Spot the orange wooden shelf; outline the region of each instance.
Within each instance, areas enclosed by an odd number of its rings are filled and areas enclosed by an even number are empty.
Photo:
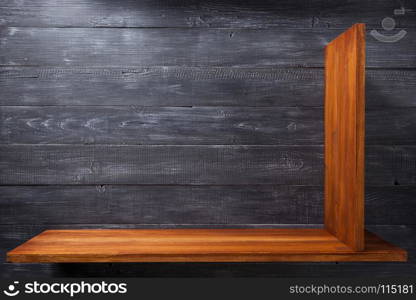
[[[406,261],[407,257],[406,251],[396,247],[365,231],[364,224],[364,188],[365,74],[365,24],[356,24],[326,46],[325,53],[325,172],[324,229],[216,229],[104,230],[49,230],[42,233],[8,253],[7,260],[14,263],[85,262],[259,262],[288,261],[292,262],[311,261]]]
[[[358,252],[354,251],[325,230],[321,229],[154,229],[150,230],[130,229],[106,229],[84,230],[47,230],[8,253],[6,258],[10,262],[20,263],[83,262],[278,262],[285,261],[294,262],[317,261],[406,261],[406,252],[382,240],[372,233],[366,233],[366,250]]]

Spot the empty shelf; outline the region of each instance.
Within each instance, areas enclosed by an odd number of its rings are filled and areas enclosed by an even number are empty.
[[[48,230],[41,233],[30,240],[7,253],[7,261],[18,263],[47,263],[70,262],[277,262],[281,261],[294,262],[317,261],[405,261],[407,256],[405,251],[384,241],[372,233],[366,232],[366,247],[364,251],[355,252],[323,229],[154,229],[150,230],[134,229],[87,229],[78,230]]]

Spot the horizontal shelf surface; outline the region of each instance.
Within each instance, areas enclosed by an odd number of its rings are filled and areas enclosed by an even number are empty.
[[[356,253],[323,229],[153,229],[149,230],[135,229],[80,229],[78,230],[46,230],[8,253],[7,261],[17,263],[47,263],[70,262],[269,262],[290,261],[294,262],[309,261],[406,261],[406,251],[387,243],[372,233],[366,232],[366,249]]]

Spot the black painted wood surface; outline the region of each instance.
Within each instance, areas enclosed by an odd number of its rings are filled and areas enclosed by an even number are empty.
[[[405,264],[306,264],[78,264],[74,265],[6,264],[1,260],[0,277],[31,276],[268,276],[311,277],[416,275],[416,230],[415,226],[416,170],[416,7],[412,1],[341,1],[335,0],[232,1],[69,0],[5,1],[0,2],[0,246],[3,253],[43,230],[53,228],[272,227],[286,224],[293,226],[309,226],[322,223],[323,46],[353,23],[363,22],[367,24],[366,134],[366,224],[381,236],[408,250],[410,262]],[[406,29],[407,35],[397,43],[381,43],[370,35],[372,28],[387,35]],[[387,33],[380,24],[384,17],[394,17],[397,28]],[[406,8],[404,15],[393,15],[393,9]]]
[[[105,106],[70,107],[46,106],[0,106],[0,121],[2,125],[0,140],[2,144],[103,144],[126,145],[242,145],[323,145],[323,107],[314,108],[286,107],[172,107]],[[368,145],[389,144],[416,144],[416,136],[414,130],[416,123],[416,107],[408,108],[386,108],[368,109],[366,115],[366,141]]]
[[[292,185],[322,185],[323,147],[312,145],[308,146],[236,145],[232,146],[222,145],[173,145],[120,146],[116,145],[2,145],[0,149],[0,184],[6,185],[63,184],[132,184],[209,185],[277,184]],[[416,185],[415,167],[416,163],[416,146],[367,146],[366,151],[366,186],[402,185],[407,186]]]
[[[197,0],[186,1],[180,0],[164,0],[160,1],[144,0],[140,1],[130,0],[101,0],[92,2],[88,0],[66,0],[58,4],[53,0],[45,0],[39,1],[35,4],[29,0],[18,1],[10,0],[3,0],[1,5],[2,11],[0,15],[2,22],[8,26],[65,27],[191,27],[262,28],[279,27],[301,27],[345,28],[354,23],[365,22],[369,24],[370,28],[381,28],[380,17],[386,14],[392,14],[394,9],[405,7],[410,9],[412,4],[410,0],[402,1],[388,1],[384,0],[370,1],[355,0],[351,1],[333,0],[306,1],[302,0],[281,0],[277,3],[265,0],[213,0],[209,1]],[[408,10],[408,18],[400,18],[397,22],[398,28],[409,27],[416,27],[414,10]]]
[[[219,29],[145,28],[56,28],[22,27],[5,27],[0,30],[0,53],[0,65],[9,66],[58,66],[108,67],[115,66],[131,67],[138,66],[184,66],[203,67],[207,66],[228,67],[272,66],[289,67],[323,67],[323,47],[343,31],[339,29],[270,29],[266,30],[256,29]],[[416,68],[416,54],[411,50],[416,48],[416,29],[407,29],[407,37],[395,43],[382,43],[368,36],[366,66],[376,68]]]
[[[186,67],[179,67],[104,68],[62,67],[0,67],[0,105],[16,105],[99,106],[113,105],[122,106],[266,106],[288,107],[299,106],[323,106],[323,68],[310,68],[210,67]],[[416,106],[416,74],[411,70],[381,69],[368,69],[366,76],[366,104],[368,108],[387,106],[412,107]]]
[[[160,224],[166,225],[187,223],[197,226],[215,224],[235,225],[252,224],[317,224],[322,222],[323,208],[323,186],[251,185],[240,186],[232,185],[202,186],[128,185],[60,185],[58,186],[1,186],[0,191],[3,201],[0,205],[0,218],[3,224],[41,224],[54,226],[58,224],[95,224],[106,223],[123,224],[136,223],[145,225]],[[384,186],[386,187],[366,187],[366,216],[367,224],[411,224],[416,225],[414,214],[416,207],[414,199],[416,187]]]

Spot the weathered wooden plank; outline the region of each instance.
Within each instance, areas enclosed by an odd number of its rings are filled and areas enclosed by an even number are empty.
[[[0,107],[0,123],[2,127],[0,135],[0,144],[13,143],[35,144],[39,143],[64,144],[131,144],[135,145],[146,144],[272,144],[322,144],[322,108],[317,108],[299,109],[301,108],[257,107],[238,108],[234,107],[167,107],[92,107],[36,107]]]
[[[182,186],[131,186],[97,185],[99,186],[0,186],[0,224],[65,224],[82,223],[89,224],[110,223],[174,224],[194,224],[198,225],[209,224],[277,224],[318,223],[322,221],[322,187],[288,186]]]
[[[120,105],[159,106],[323,106],[323,69],[291,68],[267,68],[159,67],[119,68],[82,68],[12,67],[0,67],[0,105],[79,105],[83,106]],[[371,70],[367,70],[366,103],[368,108],[381,106],[416,107],[416,72],[409,70]]]
[[[321,147],[317,146],[125,146],[43,145],[39,146],[27,145],[19,146],[0,146],[0,184],[166,184],[304,184],[315,185],[321,183],[322,156]]]
[[[193,277],[203,276],[212,277],[222,276],[245,277],[249,276],[272,277],[369,277],[414,276],[416,272],[416,264],[414,263],[416,246],[414,237],[416,230],[415,226],[369,226],[370,229],[391,242],[399,245],[409,251],[409,263],[377,263],[373,264],[365,263],[271,263],[263,264],[259,263],[229,264],[225,263],[207,264],[184,263],[154,264],[149,263],[123,264],[16,264],[1,263],[0,268],[0,277],[3,278],[35,276],[56,277]],[[136,224],[91,225],[85,224],[64,224],[55,226],[45,225],[0,225],[0,243],[3,253],[45,229],[54,228],[143,228],[143,226]],[[249,228],[258,228],[258,225],[245,225]],[[266,227],[280,228],[282,226],[274,226],[266,225]],[[179,224],[175,226],[181,228],[187,227]],[[147,226],[144,228],[159,228],[155,226]],[[210,224],[209,228],[216,227]]]
[[[371,185],[412,185],[416,184],[416,146],[374,146],[372,147],[366,147],[366,178],[365,180],[366,186]]]
[[[412,145],[416,144],[416,136],[415,132],[416,124],[416,110],[413,108],[385,108],[371,109],[371,108],[366,111],[365,116],[366,128],[365,135],[366,144],[378,144],[405,145],[403,144]]]
[[[366,205],[365,214],[366,223],[369,224],[416,224],[416,221],[414,215],[416,203],[415,199],[416,191],[415,187],[407,187],[395,186],[393,187],[366,187],[365,200]]]
[[[415,27],[414,16],[414,4],[410,1],[405,2],[380,0],[376,1],[329,1],[325,0],[306,2],[302,0],[281,1],[277,2],[263,0],[249,1],[231,1],[227,0],[207,1],[198,0],[190,1],[166,1],[102,0],[98,1],[78,0],[57,1],[49,0],[36,1],[36,5],[30,0],[19,1],[3,0],[0,6],[0,19],[5,26],[30,26],[39,27],[43,26],[64,27],[68,26],[81,27],[224,27],[261,28],[286,26],[291,27],[338,27],[345,28],[356,22],[364,22],[373,27],[380,27],[381,20],[386,16],[392,15],[394,10],[403,6],[408,9],[404,16],[397,16],[397,27]]]
[[[281,29],[259,30],[237,29],[215,29],[195,30],[172,28],[161,29],[101,28],[41,28],[7,27],[0,31],[0,65],[55,66],[60,65],[89,67],[98,66],[208,66],[290,66],[323,67],[323,46],[339,34],[341,30],[317,29]],[[388,68],[398,67],[407,68],[416,67],[416,54],[413,50],[416,46],[416,30],[408,29],[405,37],[396,43],[382,43],[369,36],[367,51],[368,59],[366,66]]]
[[[361,0],[343,1],[329,1],[331,0],[321,3],[314,1],[312,5],[317,5],[319,11],[318,15],[313,20],[313,27],[327,27],[331,28],[338,27],[342,27],[347,28],[356,23],[365,23],[367,28],[373,29],[374,28],[381,29],[382,27],[381,21],[386,17],[393,17],[395,21],[395,28],[406,27],[415,27],[415,3],[410,1],[399,1],[379,0],[373,1],[369,0],[359,1]]]
[[[273,144],[322,144],[322,108],[273,108],[199,107],[188,108],[170,107],[166,108],[144,107],[71,107],[2,107],[0,109],[0,121],[3,127],[0,135],[2,143],[21,143],[26,144],[48,143],[125,144]],[[414,117],[416,111],[412,108],[381,110],[367,110],[367,144],[412,144],[416,142],[413,130],[416,121]]]
[[[83,186],[0,186],[0,224],[72,224],[81,223],[88,224],[113,223],[117,224],[128,223],[155,224],[165,225],[182,223],[200,225],[218,224],[231,225],[258,224],[316,224],[322,222],[323,186],[279,186],[259,185],[237,186],[153,186],[109,185]],[[416,208],[414,198],[416,187],[391,186],[393,187],[366,187],[366,224],[415,224],[414,212]]]
[[[322,105],[322,71],[318,69],[260,68],[170,67],[108,68],[52,68],[20,67],[1,67],[0,72],[0,105],[92,105],[96,106],[105,105],[171,106],[230,106],[317,106]],[[398,92],[410,90],[416,79],[416,75],[409,78],[407,74],[398,78],[408,85],[408,89],[398,89]],[[406,92],[399,100],[392,103],[400,103],[408,99]]]
[[[164,29],[98,28],[29,28],[9,27],[1,30],[0,65],[30,65],[105,66],[207,66],[294,65],[317,66],[321,65],[319,58],[322,54],[322,48],[325,43],[325,35],[322,31],[304,30],[291,30],[290,32],[278,30],[269,31],[212,29],[196,30],[170,28]]]
[[[416,106],[416,97],[414,96],[416,92],[416,73],[414,70],[410,71],[402,70],[374,70],[370,69],[366,71],[366,108],[369,108],[377,106],[382,106],[386,107],[388,106],[395,107],[393,106],[401,107]]]
[[[258,107],[173,107],[103,106],[99,107],[87,106],[66,107],[50,106],[1,106],[0,111],[0,144],[18,143],[23,144],[128,144],[132,145],[149,144],[216,144],[277,145],[281,144],[292,145],[314,144],[319,145],[323,143],[323,115],[322,108]],[[416,144],[414,129],[416,125],[416,108],[368,109],[366,113],[366,145],[409,144]]]
[[[101,145],[99,146],[69,145],[2,145],[0,149],[0,184],[16,185],[21,184],[187,184],[198,185],[223,184],[278,184],[301,185],[320,185],[322,181],[322,173],[323,155],[321,146],[276,146],[272,145],[256,146],[130,146]],[[416,146],[367,146],[366,151],[366,186],[401,185],[416,185]]]

